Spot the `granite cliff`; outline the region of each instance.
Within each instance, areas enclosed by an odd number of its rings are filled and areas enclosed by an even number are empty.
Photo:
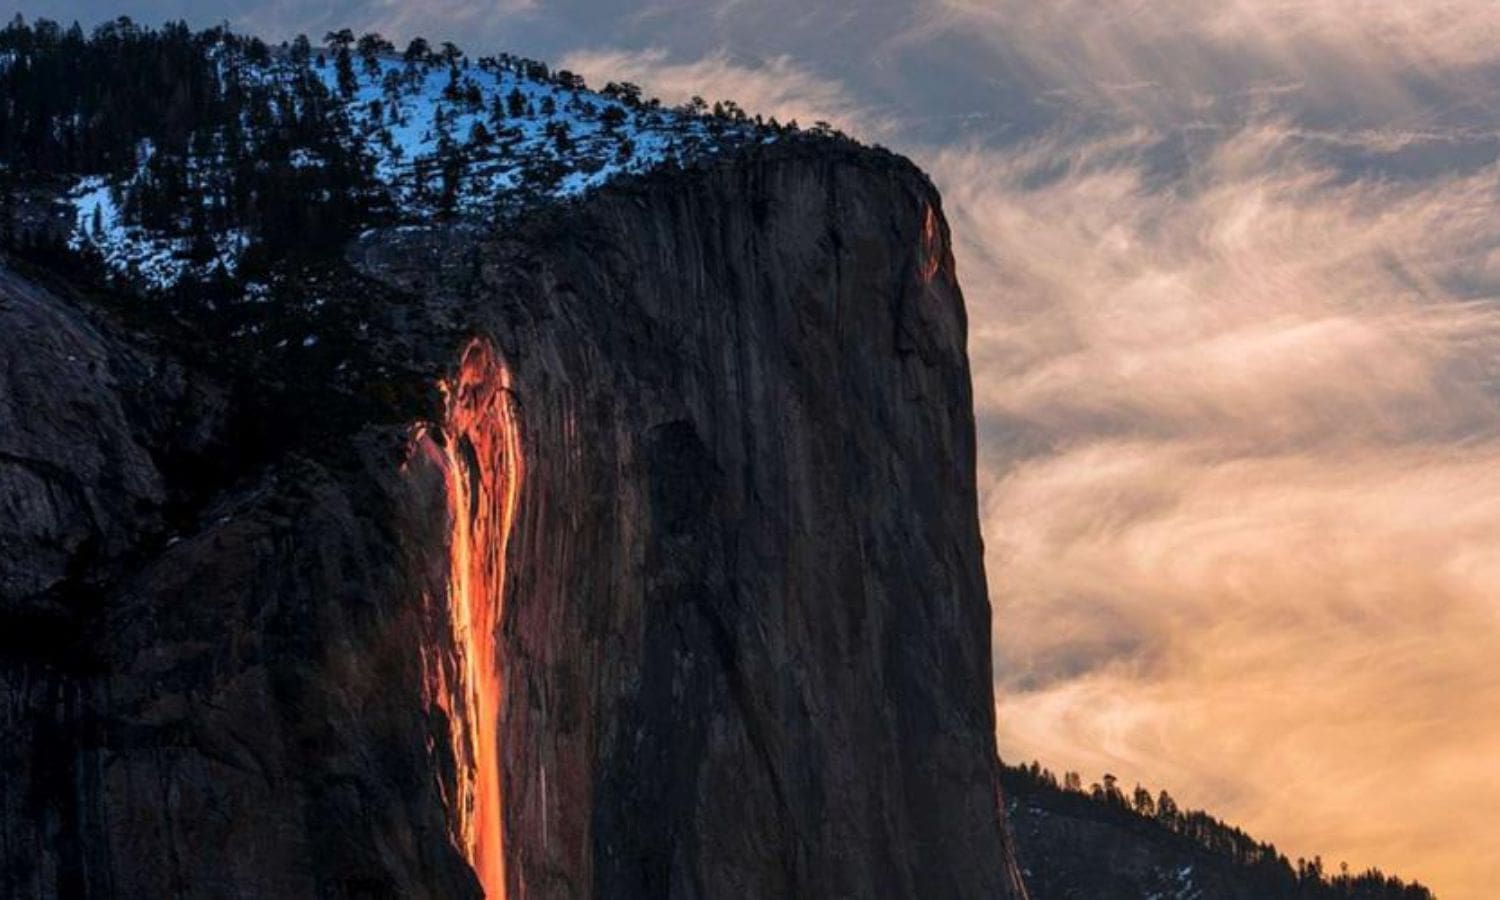
[[[7,740],[0,754],[0,895],[23,897],[681,897],[1021,897],[1007,836],[995,752],[987,603],[977,513],[965,315],[937,193],[909,162],[839,142],[791,142],[622,180],[571,203],[545,205],[499,229],[468,222],[370,229],[328,262],[319,309],[358,309],[343,346],[327,334],[300,364],[221,357],[201,332],[146,321],[52,271],[10,260],[0,281],[0,686]]]

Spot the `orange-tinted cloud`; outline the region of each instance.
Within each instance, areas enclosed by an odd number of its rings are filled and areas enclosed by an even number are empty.
[[[1500,217],[1500,168],[1413,183],[1347,178],[1309,154],[1295,128],[1263,121],[1214,141],[1194,164],[1191,178],[1164,189],[1150,178],[1151,132],[1064,146],[1044,140],[1008,153],[948,151],[928,158],[948,198],[974,322],[972,341],[983,442],[984,518],[997,627],[1002,752],[1164,786],[1297,853],[1387,868],[1429,881],[1446,897],[1481,898],[1500,874],[1490,810],[1500,808],[1500,789],[1485,772],[1500,743],[1500,677],[1487,663],[1500,635],[1500,307],[1488,297]]]
[[[671,60],[665,50],[626,51],[605,49],[567,53],[559,65],[582,74],[593,83],[602,84],[613,79],[644,83],[649,93],[669,103],[681,103],[698,94],[710,101],[733,99],[752,114],[774,115],[784,122],[795,120],[806,127],[821,119],[852,133],[871,134],[889,127],[876,114],[860,105],[840,83],[822,78],[783,55],[752,65],[736,62],[725,51],[685,62]]]

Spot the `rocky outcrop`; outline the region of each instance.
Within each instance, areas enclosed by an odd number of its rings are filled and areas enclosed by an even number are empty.
[[[496,233],[465,225],[369,234],[348,251],[352,267],[409,300],[374,317],[378,354],[458,384],[474,352],[503,366],[507,383],[484,388],[506,415],[453,417],[434,393],[418,432],[369,421],[327,446],[291,445],[229,466],[241,417],[236,394],[85,317],[73,303],[7,278],[0,314],[59,336],[54,346],[15,338],[0,410],[0,441],[0,529],[5,541],[0,631],[16,635],[46,619],[51,644],[7,639],[0,670],[9,734],[0,799],[0,891],[27,896],[474,896],[481,892],[459,822],[471,706],[453,703],[468,656],[452,615],[454,541],[495,528],[451,528],[453,514],[485,520],[484,503],[512,502],[500,556],[477,569],[488,583],[500,565],[498,748],[507,887],[515,897],[1020,896],[1000,806],[963,307],[935,191],[909,163],[875,152],[815,144],[769,148],[700,170],[652,175]],[[491,479],[518,457],[516,495],[479,483],[450,514],[455,478]]]

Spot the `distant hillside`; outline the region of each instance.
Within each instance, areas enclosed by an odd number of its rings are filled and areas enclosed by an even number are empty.
[[[1372,869],[1363,873],[1327,872],[1321,859],[1291,861],[1271,846],[1201,811],[1182,811],[1165,790],[1155,795],[1138,785],[1127,794],[1111,775],[1085,788],[1077,773],[1066,773],[1061,780],[1035,762],[1028,765],[1003,767],[1002,778],[1020,861],[1033,900],[1435,900],[1428,889]]]

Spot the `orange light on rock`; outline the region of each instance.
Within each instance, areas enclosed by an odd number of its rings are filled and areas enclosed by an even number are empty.
[[[509,372],[488,344],[475,340],[466,349],[457,375],[439,384],[446,400],[441,442],[424,435],[427,450],[441,467],[445,478],[449,529],[448,622],[452,652],[448,667],[428,660],[429,699],[447,714],[457,777],[456,796],[448,797],[457,839],[489,898],[506,897],[502,777],[499,736],[504,697],[499,635],[505,603],[506,551],[516,516],[523,465],[519,425]]]
[[[920,253],[922,277],[925,282],[932,282],[944,268],[947,251],[938,222],[937,213],[930,204],[924,206]]]

